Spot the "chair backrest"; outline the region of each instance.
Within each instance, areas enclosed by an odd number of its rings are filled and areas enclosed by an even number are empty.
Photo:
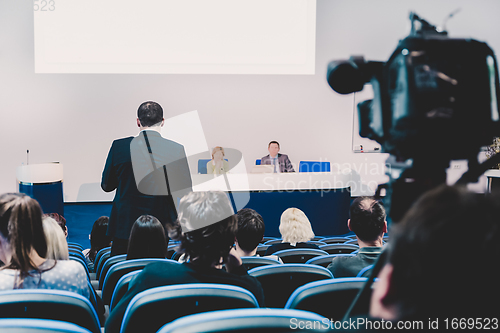
[[[173,245],[168,245],[166,258],[169,259],[171,259],[172,256],[176,251],[178,244],[171,244]]]
[[[312,312],[287,309],[241,309],[214,311],[186,316],[178,319],[162,327],[157,333],[175,333],[196,332],[200,333],[237,332],[291,332],[298,331],[314,333],[321,332],[330,332],[329,325],[320,325],[317,323],[330,323],[328,319]],[[299,322],[301,327],[307,327],[307,331],[299,329]]]
[[[104,253],[110,253],[111,251],[111,247],[107,247],[103,248],[97,252],[95,257],[94,260],[94,264],[96,268],[98,264],[101,257]]]
[[[80,244],[72,242],[67,242],[68,248],[72,248],[77,249],[81,251],[83,251],[84,250],[82,246]]]
[[[367,280],[367,278],[338,278],[334,279],[318,281],[306,284],[296,289],[286,303],[285,308],[290,309],[299,309],[314,312],[334,320],[341,320],[352,302]],[[369,298],[364,298],[360,301],[368,305]]]
[[[95,261],[94,264],[94,271],[96,274],[96,278],[98,281],[100,277],[100,273],[104,264],[111,256],[111,252],[110,251],[102,254],[98,261]]]
[[[264,256],[266,251],[269,246],[270,245],[258,245],[257,250],[257,254],[260,256]]]
[[[261,165],[261,159],[256,159],[255,165]]]
[[[356,276],[357,277],[370,277],[374,265],[369,265],[360,270]]]
[[[322,236],[316,236],[312,238],[311,241],[321,241],[326,237]]]
[[[332,273],[325,268],[317,265],[297,264],[283,264],[281,265],[271,265],[258,267],[248,271],[248,274],[257,278],[260,282],[264,291],[265,303],[267,307],[283,308],[286,302],[294,290],[303,285],[310,282],[326,279],[333,279]]]
[[[68,254],[71,256],[77,257],[81,259],[85,262],[86,262],[86,258],[85,257],[81,251],[76,249],[68,249]]]
[[[143,269],[147,264],[157,262],[171,261],[175,263],[180,264],[178,262],[167,259],[149,258],[141,259],[126,260],[116,263],[110,267],[104,279],[102,289],[101,297],[105,305],[109,305],[111,301],[112,295],[118,281],[122,276],[132,271]]]
[[[37,289],[15,289],[17,290],[5,291],[0,292],[0,318],[33,318],[59,320],[73,323],[86,328],[92,332],[97,333],[101,332],[99,319],[94,308],[87,298],[73,292],[57,290]]]
[[[275,239],[277,238],[266,241],[263,245],[270,245],[282,243],[284,241],[281,239]]]
[[[328,253],[322,250],[306,248],[298,248],[294,249],[288,249],[277,251],[272,254],[277,256],[285,263],[306,263],[310,259],[314,257],[323,255],[327,255]]]
[[[260,244],[264,244],[266,242],[270,240],[275,240],[279,238],[276,237],[264,236],[260,242]]]
[[[102,290],[103,284],[107,273],[112,266],[117,263],[126,260],[126,254],[121,254],[123,255],[118,255],[108,258],[105,263],[104,263],[100,272],[99,279],[99,289]]]
[[[230,285],[218,284],[196,284],[186,284],[174,285],[152,288],[137,294],[130,302],[125,312],[122,323],[121,333],[142,332],[155,332],[165,324],[184,316],[196,313],[226,309],[245,308],[253,308],[258,307],[257,301],[252,293],[245,289],[240,287]]]
[[[348,257],[355,256],[352,254],[327,254],[329,255],[325,255],[314,257],[310,259],[305,263],[307,264],[320,265],[320,266],[327,267],[332,261],[335,257],[344,256],[350,256]]]
[[[328,252],[328,254],[334,254],[351,253],[357,250],[359,250],[359,246],[352,244],[329,244],[321,246],[320,245],[320,249],[324,251]]]
[[[330,172],[331,168],[330,166],[330,162],[314,161],[300,161],[299,164],[299,172]]]
[[[22,319],[0,319],[0,332],[5,333],[52,333],[56,332],[63,333],[92,333],[89,330],[74,324],[57,320],[39,319],[24,318]]]
[[[266,265],[270,265],[281,264],[279,261],[271,258],[250,256],[251,257],[241,257],[243,264],[246,268],[248,270],[258,267]]]
[[[343,243],[346,244],[351,244],[360,246],[358,244],[358,240],[356,239],[353,239],[349,240]]]
[[[113,291],[113,292],[109,306],[109,310],[111,311],[126,293],[128,290],[130,283],[134,277],[142,271],[142,269],[132,271],[122,276],[118,281]]]
[[[207,174],[207,163],[212,159],[199,159],[198,162],[198,173],[201,174]]]
[[[327,238],[323,238],[321,241],[328,244],[344,243],[347,241],[352,240],[351,238],[345,237],[329,237]]]
[[[322,245],[327,245],[327,243],[320,241],[311,240],[306,242],[307,243],[317,245],[318,247]]]

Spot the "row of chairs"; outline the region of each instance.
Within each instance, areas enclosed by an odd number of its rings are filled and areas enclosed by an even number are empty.
[[[319,332],[331,332],[329,325],[318,325],[318,323],[327,323],[328,319],[317,314],[305,311],[285,309],[272,309],[246,308],[244,309],[234,309],[213,311],[185,316],[165,325],[158,330],[158,333],[179,333],[194,332],[203,333],[234,332],[246,332],[263,331],[284,332],[289,331],[291,327],[295,331],[305,331],[299,328],[299,323],[304,327],[311,327],[306,330],[310,333]],[[0,331],[6,333],[50,333],[54,332],[67,333],[91,333],[91,331],[71,323],[54,320],[44,319],[0,319]],[[295,321],[297,327],[293,327]]]
[[[183,284],[152,288],[137,294],[130,302],[124,315],[121,332],[125,333],[134,332],[156,332],[164,325],[170,323],[174,324],[174,320],[197,313],[233,309],[240,309],[259,308],[258,303],[253,294],[241,287],[219,284]],[[21,289],[10,291],[0,292],[0,318],[33,318],[66,321],[84,328],[93,333],[101,332],[100,322],[94,309],[87,299],[75,293],[55,290],[32,290]],[[303,285],[295,289],[281,310],[276,309],[271,305],[267,305],[272,309],[261,309],[260,315],[274,316],[276,312],[284,314],[286,310],[300,310],[334,320],[340,320],[355,297],[366,281],[366,278],[343,278],[341,279],[323,279]],[[303,282],[299,274],[294,276],[297,284]],[[170,332],[164,328],[164,332]]]

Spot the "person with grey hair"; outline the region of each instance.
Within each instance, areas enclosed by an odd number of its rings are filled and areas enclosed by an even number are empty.
[[[331,271],[335,278],[340,277],[355,277],[365,267],[375,264],[382,250],[383,242],[383,236],[387,231],[386,213],[383,205],[372,197],[363,196],[355,199],[351,205],[350,210],[350,218],[347,222],[348,228],[355,233],[357,238],[360,249],[357,255],[352,257],[338,257],[334,258],[327,268]]]
[[[143,291],[150,288],[168,285],[192,283],[217,283],[235,285],[246,289],[253,293],[260,306],[264,306],[264,297],[262,288],[259,281],[248,274],[233,246],[238,225],[237,220],[227,194],[223,192],[191,192],[182,198],[179,205],[179,212],[177,222],[167,225],[170,238],[181,242],[177,251],[185,255],[186,262],[179,264],[168,261],[149,264],[137,276],[130,284],[128,291],[112,311],[105,325],[105,329],[107,333],[119,332],[124,313],[128,305],[134,296]],[[226,271],[221,269],[224,263]]]

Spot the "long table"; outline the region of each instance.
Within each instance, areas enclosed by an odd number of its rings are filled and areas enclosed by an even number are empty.
[[[351,175],[340,173],[284,173],[280,174],[230,174],[217,176],[202,174],[192,175],[194,191],[224,191],[228,193],[236,210],[244,208],[251,208],[262,214],[266,227],[265,236],[280,237],[279,228],[281,214],[288,208],[293,207],[301,209],[308,217],[316,235],[341,235],[349,232],[347,226],[348,212],[351,196],[350,189]]]

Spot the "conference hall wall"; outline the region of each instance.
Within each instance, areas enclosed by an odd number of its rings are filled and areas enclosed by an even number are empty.
[[[220,146],[236,148],[242,152],[248,170],[258,158],[267,154],[267,142],[278,139],[284,153],[288,154],[294,163],[304,160],[331,161],[336,167],[353,169],[360,174],[362,183],[374,189],[377,183],[385,182],[384,169],[385,153],[353,153],[353,95],[341,96],[330,89],[325,80],[328,61],[360,54],[371,60],[387,60],[399,40],[408,34],[409,28],[408,14],[411,9],[434,24],[440,24],[446,16],[458,8],[462,9],[446,26],[452,37],[470,37],[487,42],[495,50],[500,50],[500,23],[496,16],[500,11],[500,2],[494,0],[460,1],[339,0],[297,1],[253,1],[255,8],[244,21],[249,33],[263,25],[263,21],[254,21],[252,16],[265,11],[266,6],[278,13],[285,11],[297,13],[297,8],[315,9],[313,37],[313,61],[303,74],[227,74],[196,74],[196,70],[183,68],[191,74],[113,73],[102,71],[62,73],[41,68],[35,73],[35,40],[35,20],[50,20],[50,13],[61,13],[67,5],[79,3],[68,1],[0,0],[0,193],[17,190],[16,168],[27,161],[26,150],[30,151],[29,164],[58,161],[64,165],[64,198],[66,202],[109,201],[113,196],[100,191],[99,183],[106,156],[113,139],[137,134],[135,120],[137,107],[142,101],[155,100],[163,106],[167,119],[197,110],[208,147]],[[124,13],[141,12],[140,1],[94,1],[81,2],[82,15],[79,22],[81,30],[91,29],[96,25],[87,17],[100,17],[100,22],[117,20]],[[204,15],[192,8],[186,17],[177,19],[189,26]],[[283,21],[282,17],[259,17],[267,24],[278,26],[294,23]],[[138,19],[129,21],[131,31],[139,30],[153,23]],[[109,55],[105,45],[95,43],[95,55]],[[140,53],[148,53],[148,43],[155,44],[152,39],[138,46]],[[74,41],[67,34],[62,42],[71,45]],[[161,2],[149,0],[144,2],[152,6]],[[110,24],[104,35],[117,28]],[[49,55],[51,44],[47,42],[44,49]],[[292,54],[282,58],[297,62]],[[112,68],[118,68],[119,63],[107,63]],[[308,50],[303,56],[310,60],[311,54]],[[173,36],[182,35],[174,27]],[[197,172],[197,165],[191,165],[192,172]],[[211,54],[210,43],[204,49]],[[237,21],[242,21],[240,11]],[[311,30],[305,32],[311,38]]]

